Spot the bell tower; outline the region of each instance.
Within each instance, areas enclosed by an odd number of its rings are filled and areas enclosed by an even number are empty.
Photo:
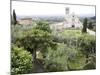
[[[65,12],[67,16],[69,13],[69,7],[66,7]]]

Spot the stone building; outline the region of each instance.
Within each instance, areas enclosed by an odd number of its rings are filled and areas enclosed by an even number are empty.
[[[22,25],[32,25],[33,20],[31,19],[33,18],[23,18],[19,20],[18,19],[18,23]]]
[[[69,12],[69,8],[66,8],[66,14],[64,24],[65,28],[71,28],[69,27],[77,28],[81,28],[82,26],[81,20],[80,22],[78,15],[77,17],[77,14],[76,16],[74,12],[70,14]]]
[[[81,21],[80,21],[78,16],[77,15],[76,16],[74,12],[70,14],[69,9],[70,8],[66,8],[65,12],[66,16],[65,14],[65,20],[62,22],[50,25],[50,27],[51,29],[59,31],[67,28],[82,28],[82,24]]]

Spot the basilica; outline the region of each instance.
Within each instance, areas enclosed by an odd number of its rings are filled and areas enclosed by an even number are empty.
[[[67,7],[65,10],[65,15],[66,13],[64,21],[59,23],[57,23],[50,25],[50,28],[55,30],[59,30],[57,31],[62,30],[68,28],[82,28],[82,24],[78,16],[77,15],[76,16],[74,12],[72,13],[69,12],[69,8]]]

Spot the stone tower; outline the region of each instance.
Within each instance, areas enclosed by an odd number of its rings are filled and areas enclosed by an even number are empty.
[[[65,12],[67,16],[69,13],[69,7],[66,7]]]
[[[72,13],[69,12],[70,8],[69,10],[69,7],[66,7],[65,10],[65,17],[64,28],[81,28],[82,27],[82,23],[80,21],[78,16],[77,15],[76,16],[74,12]]]

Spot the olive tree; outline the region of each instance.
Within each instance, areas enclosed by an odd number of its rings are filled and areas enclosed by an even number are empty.
[[[45,53],[48,48],[48,47],[55,48],[56,48],[56,44],[53,40],[50,28],[49,29],[49,24],[48,24],[44,22],[38,22],[36,27],[31,30],[28,31],[24,33],[23,37],[22,37],[18,39],[19,43],[19,46],[23,47],[32,53],[33,59],[33,63],[36,63],[36,51],[38,50],[45,54]]]

